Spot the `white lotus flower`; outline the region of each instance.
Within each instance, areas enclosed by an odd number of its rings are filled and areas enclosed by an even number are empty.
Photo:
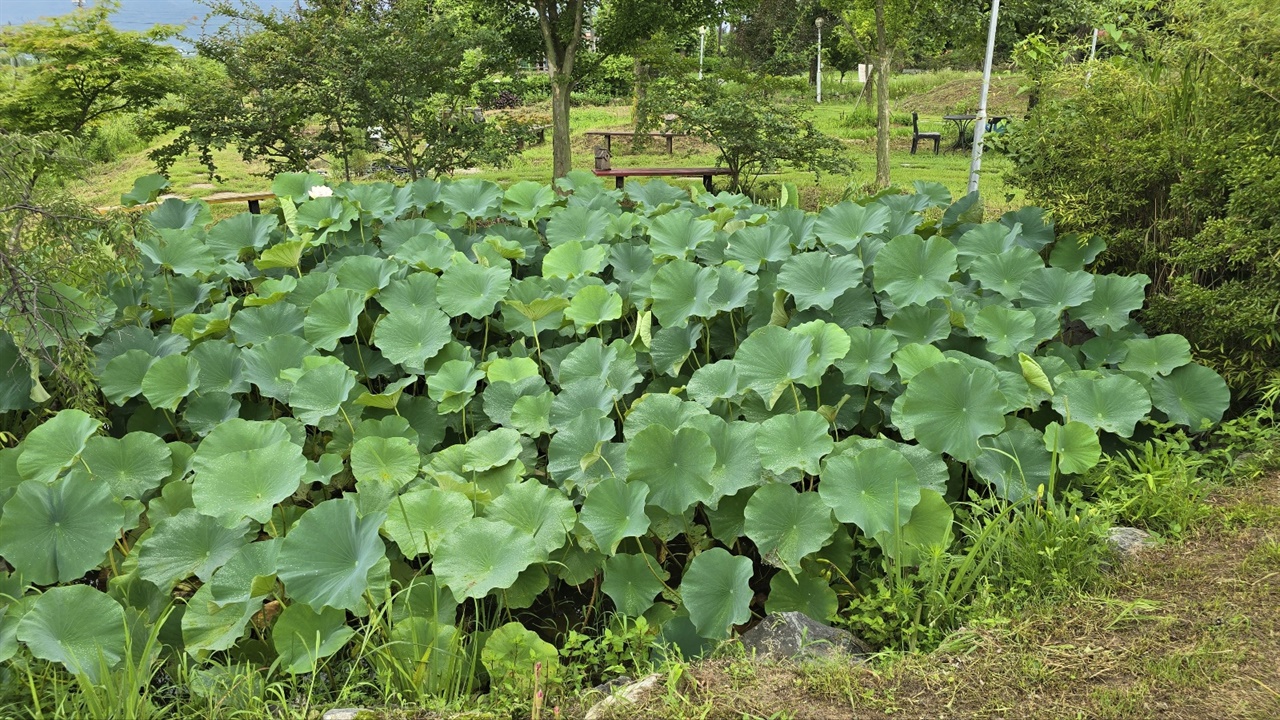
[[[314,186],[308,190],[309,197],[313,199],[321,197],[329,197],[333,195],[333,189],[325,185],[320,185],[318,186]]]

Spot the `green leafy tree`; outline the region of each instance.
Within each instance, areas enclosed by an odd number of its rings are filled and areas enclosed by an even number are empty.
[[[849,172],[853,164],[839,140],[821,133],[804,115],[804,105],[771,101],[769,85],[763,79],[744,86],[730,85],[713,78],[703,79],[682,78],[656,82],[646,103],[644,125],[653,126],[665,115],[674,115],[673,130],[695,136],[718,149],[721,163],[729,170],[731,186],[735,191],[750,192],[761,174],[772,171],[784,164],[815,172]]]
[[[180,57],[177,49],[165,43],[177,35],[178,27],[158,25],[145,32],[121,31],[111,25],[110,16],[119,6],[114,2],[105,2],[39,23],[34,23],[0,31],[0,43],[11,57],[27,57],[32,63],[20,73],[15,73],[12,85],[0,98],[0,129],[26,133],[55,131],[86,138],[102,120],[114,115],[133,112],[150,107],[176,88],[171,71]]]

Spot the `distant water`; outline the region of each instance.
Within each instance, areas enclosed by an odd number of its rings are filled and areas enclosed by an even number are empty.
[[[196,36],[200,34],[203,20],[208,11],[206,7],[192,0],[122,0],[120,8],[112,17],[113,25],[120,29],[131,30],[145,30],[156,24],[186,25],[185,35]],[[75,3],[70,0],[0,0],[0,25],[25,23],[46,17],[64,14],[75,9]],[[292,7],[295,0],[256,0],[256,4],[263,8],[274,7]]]

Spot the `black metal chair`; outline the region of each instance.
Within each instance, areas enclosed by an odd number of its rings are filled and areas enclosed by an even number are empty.
[[[934,144],[934,149],[935,155],[939,154],[940,150],[941,133],[937,132],[920,133],[918,125],[918,112],[912,112],[913,130],[913,134],[910,154],[914,155],[917,151],[918,144],[920,140],[932,140]]]

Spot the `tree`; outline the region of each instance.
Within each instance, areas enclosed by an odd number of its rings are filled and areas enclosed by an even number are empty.
[[[806,108],[801,104],[773,102],[770,98],[771,90],[762,78],[738,88],[708,77],[702,80],[690,78],[664,79],[654,83],[646,100],[641,127],[651,126],[668,114],[676,116],[671,125],[674,131],[694,136],[718,149],[721,163],[728,169],[733,191],[750,193],[760,175],[777,169],[782,163],[813,172],[848,173],[853,165],[839,140],[821,133],[803,114]]]
[[[551,79],[553,177],[558,178],[565,176],[572,169],[569,120],[571,92],[575,60],[582,41],[584,15],[586,0],[507,0],[530,7],[535,12],[543,41]]]
[[[11,56],[29,56],[35,62],[13,81],[13,87],[0,98],[0,129],[27,133],[54,131],[87,138],[100,121],[112,115],[137,111],[152,106],[174,89],[171,72],[180,54],[165,42],[177,35],[177,27],[158,25],[145,32],[119,31],[110,24],[110,16],[119,6],[114,2],[104,2],[66,15],[0,32],[0,42]]]

